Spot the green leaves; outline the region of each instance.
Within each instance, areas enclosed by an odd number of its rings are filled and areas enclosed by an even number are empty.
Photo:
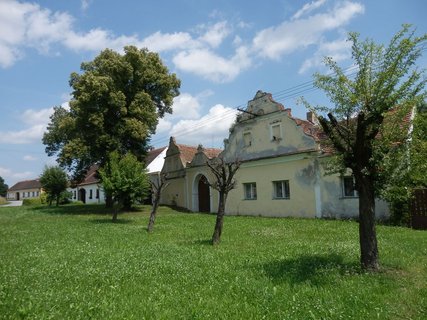
[[[49,201],[50,205],[55,198],[57,207],[58,205],[61,194],[65,191],[68,185],[68,178],[66,174],[60,167],[56,166],[46,166],[40,178],[40,182],[44,191],[46,192],[48,196]]]
[[[108,194],[112,196],[114,200],[118,202],[122,206],[130,206],[135,203],[144,199],[147,195],[150,189],[150,186],[146,171],[142,163],[137,160],[136,157],[129,153],[122,157],[116,152],[109,155],[109,163],[103,168],[99,170],[104,190]]]
[[[105,165],[111,152],[116,151],[123,155],[130,152],[140,160],[144,158],[151,134],[155,132],[159,117],[163,117],[165,113],[171,113],[173,98],[179,95],[180,82],[175,74],[171,74],[163,64],[158,54],[128,45],[122,55],[109,49],[103,50],[93,61],[81,63],[82,74],[71,73],[69,83],[73,90],[73,98],[70,102],[70,111],[57,107],[48,128],[43,138],[43,142],[46,146],[46,152],[50,155],[59,155],[59,164],[73,171],[75,176],[82,175],[87,168],[94,163]]]

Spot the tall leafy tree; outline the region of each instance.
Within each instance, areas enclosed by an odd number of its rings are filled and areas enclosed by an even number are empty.
[[[207,161],[207,165],[210,169],[215,178],[213,182],[208,184],[219,192],[219,199],[217,216],[213,235],[212,236],[212,244],[215,245],[219,244],[220,242],[223,227],[223,223],[225,212],[225,207],[228,193],[236,187],[235,175],[240,166],[240,161],[227,162],[221,157],[217,157]]]
[[[40,178],[40,182],[43,189],[46,192],[49,204],[50,206],[54,199],[56,202],[56,206],[58,206],[62,194],[65,192],[68,185],[68,178],[66,173],[58,166],[46,166]]]
[[[170,73],[157,54],[144,49],[139,49],[133,46],[126,46],[122,55],[109,49],[103,50],[93,61],[81,63],[82,74],[72,73],[70,77],[70,85],[73,90],[69,110],[62,107],[56,107],[43,139],[47,154],[51,156],[57,154],[59,165],[72,171],[76,179],[82,178],[85,172],[92,164],[97,163],[102,167],[109,162],[109,156],[114,150],[122,156],[130,152],[142,161],[149,145],[150,137],[155,131],[159,118],[172,111],[173,98],[179,94],[180,81],[175,74]]]
[[[336,171],[341,171],[347,168],[351,169],[355,179],[355,184],[359,197],[359,232],[362,268],[372,270],[379,269],[379,259],[375,223],[375,199],[382,184],[380,177],[380,170],[383,157],[393,145],[403,141],[388,141],[384,138],[387,134],[384,130],[386,116],[393,113],[405,114],[426,97],[424,89],[426,80],[423,76],[423,70],[419,70],[415,65],[422,52],[422,44],[426,41],[427,35],[417,36],[410,26],[404,25],[401,31],[394,36],[388,46],[379,45],[370,40],[360,41],[358,33],[350,33],[349,39],[352,43],[352,57],[357,68],[355,77],[349,76],[331,57],[324,60],[332,72],[328,75],[315,74],[315,86],[325,91],[333,106],[329,108],[321,107],[312,107],[317,112],[320,124],[336,152],[338,161]],[[326,118],[321,114],[327,114]],[[401,116],[398,122],[402,122]]]
[[[3,178],[1,176],[0,178],[0,196],[1,196],[5,197],[7,193],[8,187],[7,183],[6,185]]]
[[[118,209],[123,209],[127,210],[131,209],[132,205],[143,200],[148,194],[150,186],[146,171],[143,164],[137,160],[135,156],[129,153],[124,156],[120,156],[118,152],[114,151],[110,156],[110,161],[105,167],[100,169],[99,172],[102,180],[102,184],[105,192],[111,194],[113,198],[113,201],[118,203]],[[114,222],[117,220],[118,210],[114,210],[112,221]]]

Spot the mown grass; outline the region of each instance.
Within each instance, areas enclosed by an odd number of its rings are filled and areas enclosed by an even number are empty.
[[[65,206],[58,208],[32,207],[0,208],[0,317],[4,319],[207,319],[425,319],[427,312],[427,232],[379,225],[378,232],[382,270],[374,275],[360,271],[357,223],[349,221],[304,220],[300,219],[274,219],[250,217],[226,217],[222,242],[217,248],[208,244],[213,231],[215,215],[179,213],[164,207],[160,209],[153,234],[146,234],[149,208],[145,207],[139,212],[126,213],[119,216],[119,223],[110,223],[111,215],[101,206]]]

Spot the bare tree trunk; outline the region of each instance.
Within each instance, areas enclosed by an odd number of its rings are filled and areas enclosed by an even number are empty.
[[[221,235],[223,226],[223,219],[225,211],[225,206],[226,196],[224,192],[225,191],[219,191],[219,200],[218,209],[215,227],[214,232],[212,238],[212,244],[215,245],[219,244],[220,242]]]
[[[153,231],[156,215],[159,203],[159,199],[157,197],[154,201],[150,215],[149,223],[147,229],[148,232],[152,232]]]
[[[361,256],[360,260],[361,262],[361,267],[366,270],[370,270],[375,271],[379,269],[379,259],[375,223],[375,203],[374,188],[372,178],[364,176],[358,179],[357,184],[358,184],[359,200],[359,233]]]

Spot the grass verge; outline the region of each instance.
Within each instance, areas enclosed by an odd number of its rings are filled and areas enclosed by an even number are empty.
[[[427,311],[427,232],[394,227],[378,226],[378,236],[382,271],[375,274],[363,273],[359,267],[358,224],[350,221],[338,221],[244,217],[225,217],[224,231],[221,245],[213,248],[209,243],[215,220],[213,215],[179,213],[169,208],[160,208],[153,235],[146,233],[150,208],[142,206],[141,211],[121,214],[118,223],[111,223],[111,214],[100,206],[66,206],[58,208],[34,207],[0,208],[0,317],[4,319],[28,318],[33,319],[319,319],[424,319]]]

